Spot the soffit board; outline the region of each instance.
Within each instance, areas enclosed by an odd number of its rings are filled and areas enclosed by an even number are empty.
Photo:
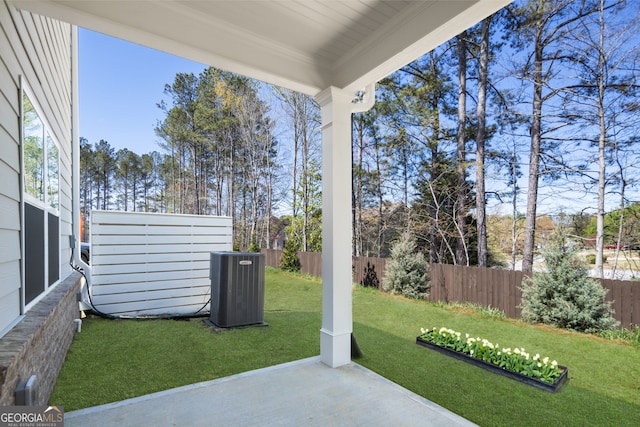
[[[86,28],[206,64],[312,95],[330,86],[353,90],[357,90],[386,76],[508,4],[510,0],[398,1],[365,0],[335,1],[301,0],[271,1],[238,1],[228,0],[206,1],[140,1],[16,0],[11,2],[17,7],[48,16]]]

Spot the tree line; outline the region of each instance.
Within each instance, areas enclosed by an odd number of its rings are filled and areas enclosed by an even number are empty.
[[[101,140],[93,146],[86,140],[81,140],[82,188],[81,203],[86,213],[92,208],[152,212],[229,216],[233,218],[235,243],[244,248],[257,243],[257,235],[270,235],[271,215],[278,196],[273,193],[276,176],[277,140],[274,135],[274,124],[267,113],[269,107],[258,95],[259,84],[252,80],[208,67],[200,76],[184,73],[177,74],[173,83],[166,85],[164,91],[170,101],[157,104],[166,116],[154,129],[161,140],[159,147],[162,151],[139,155],[127,149],[115,151],[107,141]]]
[[[584,212],[572,212],[576,217],[596,218],[596,267],[602,272],[606,206],[627,207],[637,191],[638,175],[638,41],[634,31],[639,22],[638,3],[600,0],[525,0],[516,2],[379,82],[375,107],[371,111],[352,115],[353,182],[352,217],[355,255],[388,256],[394,241],[409,229],[429,261],[482,266],[496,265],[504,251],[495,242],[490,221],[509,218],[512,265],[518,252],[523,258],[523,270],[531,271],[537,246],[541,245],[538,208],[550,192],[565,203],[586,198],[591,201]],[[158,152],[139,155],[125,149],[115,152],[106,141],[81,141],[82,203],[85,213],[92,208],[223,215],[233,217],[235,246],[241,249],[281,247],[285,239],[292,250],[321,251],[321,152],[319,107],[312,98],[209,67],[199,75],[179,74],[164,88],[168,100],[159,104],[164,116],[155,129],[161,141]],[[500,215],[492,215],[492,206],[504,207]]]
[[[559,1],[531,0],[516,2],[378,83],[378,101],[373,110],[354,119],[354,222],[356,254],[388,254],[389,249],[378,244],[390,224],[401,223],[413,232],[429,261],[484,266],[495,264],[499,249],[489,245],[487,204],[510,206],[512,255],[521,247],[524,271],[531,271],[537,249],[545,242],[536,233],[543,197],[554,196],[557,216],[565,203],[588,209],[570,214],[596,218],[596,267],[602,275],[605,206],[624,208],[635,200],[638,182],[638,41],[635,31],[639,20],[638,3],[619,1],[563,0]],[[368,222],[370,228],[365,232],[362,225]]]

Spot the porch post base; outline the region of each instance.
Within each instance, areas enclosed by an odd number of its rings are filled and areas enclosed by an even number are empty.
[[[330,367],[334,368],[351,363],[351,333],[349,332],[336,334],[323,328],[320,331],[320,357],[322,362]]]

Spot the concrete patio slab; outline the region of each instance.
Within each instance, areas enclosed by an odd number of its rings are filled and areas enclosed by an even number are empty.
[[[66,427],[151,426],[345,426],[351,427],[362,426],[474,426],[471,422],[447,410],[355,363],[332,369],[322,363],[319,357],[314,357],[214,380],[190,385],[122,401],[66,413],[65,422]]]

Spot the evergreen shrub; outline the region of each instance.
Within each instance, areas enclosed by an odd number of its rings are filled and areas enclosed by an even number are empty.
[[[255,236],[252,239],[250,244],[247,250],[249,251],[247,252],[252,252],[259,253],[260,251],[260,247],[257,243]]]
[[[299,259],[297,255],[298,247],[296,243],[295,239],[289,239],[285,242],[285,246],[281,257],[280,264],[280,269],[291,272],[300,272],[301,268],[301,264]]]
[[[429,293],[430,286],[429,265],[425,258],[423,253],[417,250],[416,243],[407,231],[401,237],[392,247],[390,259],[386,267],[386,273],[383,283],[383,289],[388,292],[392,292],[398,294],[411,298],[426,298]]]
[[[603,288],[599,281],[589,277],[587,265],[579,260],[574,245],[568,240],[565,231],[559,227],[552,236],[548,245],[543,254],[546,262],[547,272],[534,272],[532,276],[524,279],[522,283],[522,316],[523,320],[535,323],[541,323],[582,332],[590,333],[616,328],[618,323],[614,318],[610,302],[605,301],[607,290]]]
[[[596,260],[596,254],[587,254],[585,257],[587,263],[593,265],[595,264]],[[606,262],[607,260],[607,256],[603,255],[603,262]]]

